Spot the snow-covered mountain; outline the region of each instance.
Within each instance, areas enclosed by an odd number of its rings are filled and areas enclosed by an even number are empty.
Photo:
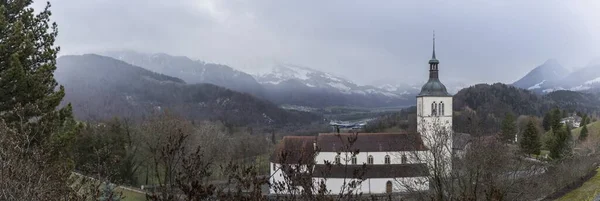
[[[512,85],[517,87],[534,91],[542,91],[549,86],[565,77],[570,71],[560,65],[557,61],[553,59],[549,59],[543,64],[535,68],[523,77],[514,83]]]
[[[54,74],[57,82],[64,86],[66,94],[63,104],[71,104],[73,108],[73,114],[80,120],[87,120],[96,121],[107,120],[117,117],[139,119],[151,114],[155,111],[167,108],[173,113],[190,120],[205,120],[216,119],[236,125],[261,126],[305,124],[323,120],[320,115],[287,111],[270,102],[245,93],[241,93],[211,84],[187,84],[181,79],[161,74],[108,57],[92,54],[84,55],[70,55],[62,56],[57,59],[57,68]]]
[[[423,84],[412,84],[414,85],[406,84],[385,84],[377,86],[378,88],[388,92],[395,93],[393,94],[405,95],[418,94],[422,85]]]
[[[591,63],[585,67],[571,73],[561,80],[557,85],[553,86],[555,88],[563,88],[574,91],[581,91],[593,89],[600,88],[600,64],[595,63]]]
[[[100,53],[100,54],[121,60],[132,65],[136,65],[157,73],[179,78],[189,84],[208,83],[231,89],[236,91],[248,93],[281,105],[291,105],[315,107],[340,106],[375,107],[396,106],[405,106],[415,104],[406,100],[411,91],[385,90],[377,87],[357,85],[353,82],[338,76],[304,67],[284,64],[276,65],[270,73],[254,76],[225,65],[209,63],[182,56],[172,56],[164,53],[148,54],[131,51],[112,51]]]
[[[398,88],[392,88],[390,84],[388,88],[383,88],[366,85],[359,85],[347,79],[328,73],[301,66],[288,64],[278,64],[273,68],[271,73],[256,76],[257,80],[264,85],[278,85],[293,80],[299,82],[304,86],[310,88],[326,89],[332,92],[337,92],[345,94],[372,95],[380,95],[390,97],[401,97],[409,93],[408,91],[398,91]]]
[[[342,105],[368,107],[395,106],[403,106],[410,105],[408,97],[413,97],[412,91],[404,90],[390,86],[377,87],[368,85],[359,85],[347,79],[328,73],[301,66],[288,64],[278,64],[273,67],[272,72],[255,76],[259,83],[263,85],[269,95],[269,98],[278,102],[297,105],[314,106],[320,107],[325,106]]]
[[[204,83],[208,83],[228,88],[234,90],[251,94],[258,97],[264,97],[264,88],[251,75],[228,66],[219,64],[209,63],[197,60],[193,60],[184,56],[174,56],[162,53],[148,54],[131,51],[112,51],[99,54],[120,60],[135,66],[139,66],[154,72],[170,76],[179,78],[190,84]]]
[[[551,60],[550,60],[540,66],[534,69],[522,79],[512,84],[518,87],[541,93],[548,93],[559,90],[583,91],[600,88],[600,62],[596,61],[591,62],[583,68],[581,68],[569,73],[569,71],[563,68],[556,62]]]

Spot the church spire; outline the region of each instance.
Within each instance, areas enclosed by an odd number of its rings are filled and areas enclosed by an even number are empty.
[[[433,32],[433,47],[432,60],[435,60],[436,59],[435,50],[435,29]]]
[[[435,30],[433,33],[433,50],[432,57],[429,61],[430,66],[430,70],[437,70],[437,64],[439,64],[439,60],[437,60],[435,52]]]
[[[435,52],[435,30],[433,33],[433,48],[432,57],[429,61],[430,67],[430,78],[437,79],[438,79],[438,68],[439,60],[437,60]]]
[[[436,57],[435,50],[435,32],[433,32],[432,58],[429,60],[429,64],[430,68],[429,71],[429,79],[427,83],[423,86],[419,95],[420,96],[437,96],[439,97],[450,96],[447,91],[446,87],[440,82],[439,77],[439,68],[438,70],[439,61]]]

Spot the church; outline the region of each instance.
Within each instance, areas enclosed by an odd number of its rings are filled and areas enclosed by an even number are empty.
[[[422,88],[416,99],[417,111],[417,132],[383,133],[321,133],[316,136],[286,136],[280,141],[270,159],[271,184],[286,184],[270,188],[270,194],[289,194],[306,187],[307,182],[318,187],[320,183],[325,183],[329,194],[337,194],[342,193],[351,188],[353,192],[367,194],[381,194],[400,193],[410,191],[424,191],[429,189],[429,177],[432,167],[431,157],[435,152],[449,162],[444,167],[447,171],[451,171],[451,161],[454,156],[461,154],[466,145],[465,134],[454,134],[452,130],[453,111],[452,110],[453,98],[439,79],[439,61],[436,57],[434,36],[432,57],[429,61],[429,80]]]

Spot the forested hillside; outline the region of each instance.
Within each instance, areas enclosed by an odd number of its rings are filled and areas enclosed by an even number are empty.
[[[175,77],[180,78],[190,84],[208,83],[220,86],[237,91],[251,94],[257,97],[264,98],[264,89],[251,75],[234,69],[226,65],[205,62],[191,59],[184,56],[174,56],[162,53],[150,54],[146,54],[133,51],[111,51],[100,54],[107,56],[123,61],[132,65],[138,66],[146,69],[155,72]]]
[[[570,112],[581,112],[589,114],[598,114],[600,111],[600,98],[597,94],[567,91],[557,91],[544,95],[539,95],[530,91],[499,83],[490,85],[488,84],[480,84],[460,90],[454,97],[454,116],[453,127],[456,132],[469,132],[470,127],[477,126],[484,133],[493,134],[498,132],[500,123],[507,113],[515,115],[525,115],[542,116],[553,108],[557,107]],[[368,131],[383,131],[390,128],[399,127],[404,129],[414,127],[414,125],[406,125],[410,115],[415,116],[416,110],[410,108],[396,114],[384,116],[369,124]]]
[[[209,84],[187,84],[180,79],[152,72],[112,58],[89,54],[80,56],[64,56],[59,58],[55,75],[59,83],[65,86],[66,95],[63,103],[72,103],[75,116],[82,120],[103,120],[115,117],[127,117],[137,119],[142,118],[155,111],[170,110],[191,120],[216,120],[232,126],[257,125],[274,125],[305,124],[322,119],[318,116],[310,113],[284,110],[265,100],[259,99],[251,95],[234,91],[221,87]]]
[[[486,133],[494,133],[499,131],[498,125],[507,113],[515,115],[526,115],[541,116],[556,107],[569,112],[581,112],[593,114],[600,112],[600,98],[596,95],[588,93],[569,91],[556,91],[542,96],[530,91],[499,83],[490,85],[486,84],[481,84],[466,88],[458,92],[454,97],[454,110],[458,113],[455,116],[454,126],[461,132],[467,132],[462,129],[469,119],[476,117],[482,128],[486,128]]]
[[[478,112],[492,114],[498,116],[510,112],[516,114],[540,115],[552,108],[552,105],[541,96],[529,91],[500,83],[490,85],[486,84],[480,84],[463,89],[454,95],[454,103],[453,107],[455,111],[459,111],[467,109],[474,110]]]

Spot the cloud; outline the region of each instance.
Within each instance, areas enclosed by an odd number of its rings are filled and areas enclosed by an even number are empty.
[[[59,38],[57,42],[62,48],[64,54],[77,54],[114,49],[131,49],[148,52],[160,52],[191,57],[207,61],[227,64],[249,72],[256,72],[269,67],[275,61],[298,64],[338,74],[360,83],[385,82],[413,82],[424,81],[427,73],[427,62],[431,54],[431,33],[435,28],[437,35],[437,53],[443,80],[470,82],[512,82],[549,58],[555,58],[568,68],[584,65],[594,58],[600,56],[600,27],[596,21],[600,16],[596,11],[600,5],[593,1],[547,1],[543,0],[523,1],[349,1],[335,0],[329,1],[307,0],[298,1],[260,0],[247,1],[243,0],[220,1],[216,0],[126,0],[57,0],[52,2],[53,19],[59,24]],[[36,1],[36,8],[44,3]]]

